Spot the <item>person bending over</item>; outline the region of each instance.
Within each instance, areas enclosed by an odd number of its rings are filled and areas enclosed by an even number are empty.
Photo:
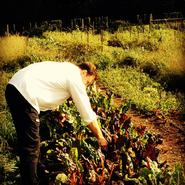
[[[83,63],[79,65],[76,65],[69,62],[44,61],[35,63],[29,65],[15,73],[8,83],[6,88],[5,95],[8,106],[12,116],[16,131],[18,144],[18,149],[20,160],[20,172],[22,185],[31,185],[40,184],[37,175],[37,166],[39,158],[40,148],[40,141],[39,130],[40,122],[39,115],[41,111],[54,110],[68,99],[71,97],[75,104],[83,120],[85,121],[86,125],[96,137],[99,144],[103,149],[106,149],[108,144],[102,133],[102,132],[97,122],[97,117],[91,106],[89,98],[86,91],[86,86],[91,85],[96,78],[96,69],[94,65],[90,63]]]

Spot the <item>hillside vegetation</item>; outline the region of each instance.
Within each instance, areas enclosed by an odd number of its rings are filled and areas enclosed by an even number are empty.
[[[69,32],[55,31],[49,31],[45,30],[40,37],[35,36],[29,37],[18,35],[9,35],[0,38],[0,103],[0,148],[3,151],[15,141],[15,131],[11,121],[11,117],[6,104],[4,96],[4,92],[7,82],[16,71],[32,63],[46,60],[55,61],[68,61],[74,63],[78,63],[87,61],[95,64],[98,70],[99,78],[97,83],[99,87],[105,88],[113,93],[120,98],[123,103],[127,105],[132,109],[145,114],[151,115],[157,112],[164,115],[169,115],[173,113],[181,114],[185,114],[185,97],[184,93],[185,73],[185,41],[185,36],[184,31],[172,29],[165,25],[159,25],[156,27],[148,24],[144,26],[131,26],[127,28],[120,28],[113,33],[104,30],[97,34],[94,30],[84,32],[77,29]],[[6,171],[12,171],[12,167],[6,166]]]
[[[101,82],[115,93],[120,96],[126,101],[130,101],[138,110],[151,111],[158,109],[165,113],[176,110],[180,111],[184,111],[184,107],[183,96],[179,93],[174,93],[179,90],[184,90],[184,76],[185,72],[184,51],[184,41],[185,37],[182,31],[171,29],[164,25],[152,28],[148,25],[142,27],[136,26],[129,27],[129,29],[118,29],[114,34],[103,30],[100,34],[96,34],[92,31],[84,32],[77,30],[69,32],[47,31],[43,32],[42,37],[25,37],[17,35],[12,35],[0,38],[0,65],[2,76],[1,88],[3,92],[3,87],[6,83],[8,77],[18,69],[30,63],[46,60],[65,61],[69,61],[75,63],[86,61],[92,62],[97,66]]]

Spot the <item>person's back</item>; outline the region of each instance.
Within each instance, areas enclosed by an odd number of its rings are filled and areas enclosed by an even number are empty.
[[[67,62],[60,62],[46,61],[34,63],[22,69],[15,74],[9,82],[11,84],[15,86],[23,96],[38,112],[43,111],[50,109],[55,109],[58,105],[63,103],[66,99],[70,97],[68,89],[68,84],[69,80],[76,80],[76,82],[81,81],[80,69],[75,65],[71,63]]]

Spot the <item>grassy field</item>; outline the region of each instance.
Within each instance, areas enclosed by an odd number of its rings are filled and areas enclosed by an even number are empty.
[[[123,102],[130,103],[132,108],[145,114],[153,114],[158,111],[165,115],[176,112],[181,114],[185,114],[185,97],[184,93],[185,71],[185,41],[185,35],[183,31],[172,29],[165,25],[150,28],[149,24],[141,27],[133,26],[128,29],[119,29],[113,33],[106,31],[97,34],[92,30],[85,32],[79,30],[75,30],[70,32],[52,31],[45,30],[40,38],[36,36],[30,37],[15,35],[0,37],[0,126],[0,148],[3,152],[9,144],[14,142],[15,131],[11,121],[11,117],[7,108],[4,96],[5,87],[8,81],[16,71],[31,63],[47,60],[61,61],[67,61],[77,63],[86,61],[94,63],[97,67],[99,75],[99,83],[112,91],[116,95],[121,98]],[[6,168],[7,171],[12,169]]]

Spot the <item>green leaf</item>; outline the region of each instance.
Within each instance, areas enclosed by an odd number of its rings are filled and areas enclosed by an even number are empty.
[[[63,182],[63,184],[68,182],[68,176],[64,173],[60,173],[56,176],[55,181],[56,185],[61,185]]]
[[[73,160],[73,161],[77,162],[78,160],[78,148],[76,147],[72,147],[70,150],[70,155]]]

